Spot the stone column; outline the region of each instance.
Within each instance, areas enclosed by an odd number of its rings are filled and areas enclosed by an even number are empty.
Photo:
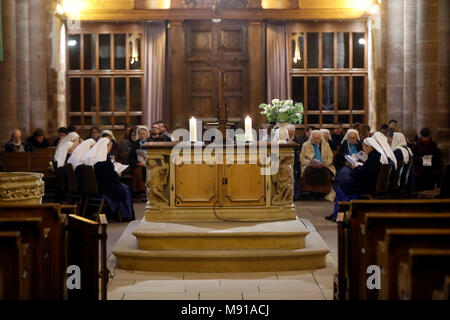
[[[10,138],[9,133],[16,125],[17,88],[16,55],[16,20],[15,16],[16,8],[16,0],[4,0],[1,2],[2,6],[2,17],[3,39],[3,60],[0,64],[0,136],[1,148],[3,152],[3,144]]]
[[[439,136],[438,140],[442,140],[443,143],[442,148],[448,150],[448,159],[450,159],[450,105],[449,98],[450,84],[449,80],[450,62],[450,56],[449,52],[450,46],[450,2],[447,0],[440,0],[439,5],[439,101],[438,103],[439,107],[438,116],[442,121],[442,127],[438,129],[440,131],[438,135]]]
[[[439,0],[417,0],[417,23],[416,25],[417,39],[417,120],[416,125],[418,130],[424,127],[430,127],[433,131],[433,135],[436,136],[437,129],[445,119],[440,119],[438,102],[439,72]]]
[[[16,66],[17,76],[17,114],[18,126],[22,131],[24,137],[30,135],[30,109],[30,99],[29,62],[30,64],[29,57],[30,53],[29,48],[29,30],[28,25],[29,21],[28,17],[29,13],[28,8],[29,0],[16,0],[16,46],[17,54],[16,52],[17,62]]]
[[[403,91],[404,69],[403,48],[404,50],[403,9],[403,0],[387,1],[387,12],[386,65],[386,83],[387,105],[387,112],[388,120],[393,119],[398,120],[401,127],[403,127]]]
[[[48,94],[47,90],[48,68],[48,41],[47,12],[50,9],[48,0],[29,0],[29,30],[30,36],[29,40],[30,60],[30,97],[32,97],[30,102],[31,118],[31,130],[38,128],[47,129],[47,108]]]
[[[404,58],[404,73],[403,82],[404,86],[403,91],[403,129],[410,128],[416,126],[416,49],[416,33],[417,11],[417,0],[404,0]]]

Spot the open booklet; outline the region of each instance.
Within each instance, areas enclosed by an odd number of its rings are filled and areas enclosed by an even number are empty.
[[[129,167],[129,165],[125,165],[118,162],[114,162],[114,170],[119,174],[120,174],[124,171]]]
[[[363,165],[364,164],[358,161],[359,160],[355,155],[353,156],[345,155],[345,159],[353,166],[355,167],[360,166],[361,166]]]

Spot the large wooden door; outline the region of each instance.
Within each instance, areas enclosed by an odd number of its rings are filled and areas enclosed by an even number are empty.
[[[248,78],[247,70],[248,60],[248,23],[239,21],[214,23],[209,21],[190,21],[185,23],[186,53],[185,51],[186,85],[185,99],[189,113],[205,121],[214,121],[218,119],[221,105],[225,110],[226,116],[230,121],[238,122],[249,109],[247,98]],[[223,77],[223,83],[220,82]]]

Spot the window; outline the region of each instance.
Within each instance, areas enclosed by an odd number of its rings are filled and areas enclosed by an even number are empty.
[[[92,126],[97,126],[103,129],[122,129],[125,123],[141,124],[142,112],[144,74],[142,69],[143,65],[142,38],[142,28],[140,24],[132,24],[128,23],[116,25],[90,23],[75,30],[69,30],[67,45],[68,68],[67,73],[68,97],[67,101],[68,115],[68,123],[75,126],[79,129],[88,129]]]
[[[345,23],[333,23],[329,22],[317,23],[295,23],[291,25],[290,58],[291,66],[290,70],[292,99],[297,102],[303,102],[305,113],[303,125],[311,125],[330,129],[336,123],[341,122],[344,126],[349,127],[356,123],[368,123],[368,88],[367,65],[367,33],[364,23],[356,21]]]

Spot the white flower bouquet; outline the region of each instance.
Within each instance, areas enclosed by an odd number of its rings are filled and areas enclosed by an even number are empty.
[[[258,107],[262,110],[261,113],[267,116],[268,122],[273,124],[278,123],[285,123],[300,124],[303,119],[303,103],[295,103],[291,100],[285,100],[273,99],[271,104],[267,104],[263,103]]]

